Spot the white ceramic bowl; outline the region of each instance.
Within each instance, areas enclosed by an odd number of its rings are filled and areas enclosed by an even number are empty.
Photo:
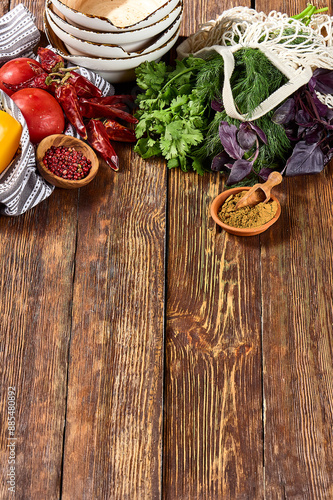
[[[123,15],[117,14],[111,14],[105,15],[103,5],[109,6],[110,2],[106,0],[102,1],[88,0],[93,8],[89,8],[84,12],[84,0],[52,0],[53,5],[64,15],[65,19],[74,25],[96,31],[120,33],[126,31],[131,31],[149,26],[159,21],[169,14],[178,4],[180,0],[131,0],[132,4],[127,0],[113,0],[114,9],[113,12],[119,11]],[[141,5],[141,19],[136,7]],[[97,12],[102,14],[94,14],[90,12]]]
[[[65,20],[63,15],[56,9],[50,0],[46,1],[45,10],[51,20],[61,29],[67,33],[72,35],[82,40],[98,43],[117,45],[130,52],[140,50],[146,48],[154,37],[166,30],[177,18],[183,7],[181,2],[166,16],[159,21],[149,26],[135,30],[115,33],[107,32],[100,32],[86,29],[75,26]]]
[[[158,48],[141,55],[131,57],[111,59],[77,55],[72,55],[68,53],[64,44],[55,34],[49,25],[45,14],[44,17],[44,30],[49,42],[57,52],[68,62],[75,66],[81,66],[91,70],[98,74],[111,83],[116,83],[135,80],[135,68],[145,61],[159,61],[174,45],[179,37],[180,27],[174,35],[165,44]]]
[[[69,53],[75,55],[86,55],[105,58],[122,58],[145,54],[162,46],[177,32],[181,22],[183,9],[182,8],[182,4],[179,4],[173,12],[172,20],[174,17],[174,13],[178,13],[174,21],[160,34],[150,39],[152,43],[147,45],[147,41],[145,39],[145,47],[140,50],[129,50],[128,47],[125,49],[117,44],[100,43],[83,40],[61,29],[57,23],[53,21],[52,10],[45,8],[45,14],[50,27],[58,38],[63,41]],[[114,34],[119,37],[123,37],[124,33],[120,34]],[[112,33],[105,35],[113,35]],[[129,35],[127,39],[131,39]]]

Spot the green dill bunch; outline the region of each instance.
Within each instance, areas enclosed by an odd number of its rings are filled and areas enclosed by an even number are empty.
[[[267,139],[267,144],[262,144],[259,149],[258,157],[254,165],[255,172],[259,172],[263,167],[278,168],[278,165],[284,165],[291,153],[291,144],[282,126],[273,122],[271,119],[275,111],[271,111],[262,117],[254,121],[255,124],[265,132]]]
[[[242,48],[234,54],[235,68],[231,78],[231,86],[236,107],[239,112],[251,118],[255,109],[276,90],[286,83],[287,79],[269,60],[260,50],[251,48]],[[264,167],[268,167],[286,159],[291,146],[283,128],[271,121],[273,110],[259,119],[252,121],[263,130],[267,137],[267,144],[261,144],[258,157],[254,165],[256,172]],[[225,121],[239,128],[241,121],[230,117],[224,110],[215,114],[211,121],[204,146],[197,151],[200,158],[208,157],[212,158],[222,150],[219,134],[219,126],[221,121]]]
[[[222,90],[224,81],[224,61],[220,54],[216,52],[210,54],[206,61],[205,65],[199,70],[196,78],[195,91],[200,101],[205,103],[210,106],[212,100],[217,99],[221,99]]]
[[[278,39],[277,43],[282,44],[286,43],[288,41],[289,46],[296,45],[307,45],[312,46],[313,42],[312,42],[311,38],[307,32],[303,30],[298,30],[296,36],[296,29],[291,25],[284,28],[281,35],[281,29],[275,29],[269,32],[268,40],[273,40]],[[266,39],[267,35],[265,33],[258,41],[258,43],[262,43]]]
[[[247,115],[250,118],[256,108],[276,90],[286,83],[287,79],[278,68],[273,65],[263,52],[258,49],[248,48],[238,50],[234,55],[235,63],[235,68],[231,80],[231,86],[236,106],[240,113]]]

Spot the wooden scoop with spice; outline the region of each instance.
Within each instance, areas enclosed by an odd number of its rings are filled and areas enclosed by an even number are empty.
[[[246,206],[255,206],[261,202],[266,203],[270,200],[271,196],[271,189],[282,182],[282,176],[278,171],[273,171],[269,176],[266,182],[262,184],[259,183],[254,185],[237,203],[235,207],[235,211],[239,209]]]

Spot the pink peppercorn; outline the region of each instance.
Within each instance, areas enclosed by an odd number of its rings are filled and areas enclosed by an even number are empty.
[[[43,162],[47,169],[55,175],[64,179],[71,180],[79,180],[85,178],[89,173],[92,165],[90,160],[84,156],[81,152],[76,150],[73,148],[69,148],[65,146],[51,146],[46,152],[43,159]]]

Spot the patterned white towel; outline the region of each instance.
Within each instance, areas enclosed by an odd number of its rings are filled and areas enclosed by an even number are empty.
[[[35,24],[35,18],[25,6],[20,4],[0,18],[0,61],[4,62],[17,57],[30,57],[34,48],[38,43],[40,39],[40,33]]]
[[[21,112],[12,99],[0,90],[0,109],[7,112],[22,124],[23,128],[20,143],[19,153],[10,165],[0,175],[0,213],[13,216],[22,214],[52,194],[54,187],[47,183],[39,174],[36,168],[35,159],[35,151],[33,146],[30,142],[30,138],[27,126],[23,116]]]

